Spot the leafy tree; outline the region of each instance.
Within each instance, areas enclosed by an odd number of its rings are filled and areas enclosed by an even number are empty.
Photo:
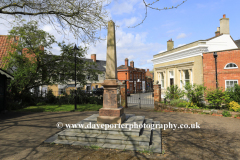
[[[184,95],[184,90],[183,92],[180,88],[179,89],[177,85],[172,85],[169,87],[167,87],[167,89],[165,93],[165,98],[172,100],[173,99],[179,99],[183,97]]]
[[[201,106],[202,104],[201,102],[203,101],[204,93],[204,92],[206,88],[207,87],[205,87],[202,85],[197,85],[195,84],[191,85],[190,83],[186,83],[186,85],[184,87],[186,91],[185,92],[186,95],[190,102],[191,103],[192,103],[198,106]]]
[[[32,21],[15,27],[11,30],[10,29],[8,40],[11,45],[8,50],[8,54],[3,58],[5,63],[4,68],[12,70],[14,79],[9,85],[9,89],[15,98],[20,100],[28,93],[30,89],[45,85],[60,84],[58,83],[64,84],[68,83],[70,80],[75,79],[74,74],[75,69],[75,65],[74,61],[75,53],[73,53],[73,44],[66,44],[63,42],[58,44],[61,48],[61,54],[58,56],[52,54],[48,49],[51,49],[51,44],[57,43],[54,37],[48,33],[38,28],[38,24],[36,21]],[[94,62],[85,60],[83,59],[85,55],[85,48],[78,47],[80,48],[76,53],[76,66],[77,70],[76,74],[77,84],[84,85],[86,84],[86,76],[96,77],[96,75],[102,73],[96,70],[96,65]]]

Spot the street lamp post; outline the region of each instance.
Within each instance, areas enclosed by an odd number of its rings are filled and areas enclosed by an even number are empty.
[[[76,43],[73,49],[75,56],[75,111],[77,109],[76,100],[77,95],[76,97],[77,94],[76,91],[77,90],[76,81],[76,51],[79,50],[76,45]]]
[[[218,57],[217,52],[214,52],[213,55],[215,59],[215,70],[216,74],[215,72],[216,76],[216,90],[218,88],[217,77],[217,55]]]

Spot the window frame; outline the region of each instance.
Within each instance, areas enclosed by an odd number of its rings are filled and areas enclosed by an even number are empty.
[[[238,67],[237,64],[232,62],[228,63],[227,63],[224,68],[225,69],[237,69]],[[235,64],[237,67],[233,67],[227,68],[227,64],[228,66],[230,64]]]
[[[131,82],[129,85],[130,91],[134,90],[133,89],[133,84]]]
[[[236,80],[231,79],[229,80],[225,80],[225,90],[227,90],[227,81],[237,81],[237,85],[238,84],[238,80],[234,79]],[[235,85],[235,84],[234,83],[234,85]]]
[[[160,85],[161,83],[161,88],[162,88],[166,87],[164,85],[164,81],[165,75],[164,77],[164,72],[160,72],[160,83],[161,81]]]
[[[190,75],[189,70],[183,70],[184,72],[184,87],[187,83],[186,82],[187,80],[189,84],[191,84],[190,79]],[[186,71],[188,74],[188,79],[186,79]]]

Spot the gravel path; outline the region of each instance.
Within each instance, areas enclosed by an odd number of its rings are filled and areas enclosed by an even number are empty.
[[[200,125],[200,129],[178,129],[174,130],[170,129],[162,130],[164,155],[156,154],[152,155],[137,153],[130,151],[121,151],[106,149],[99,149],[95,150],[81,147],[48,145],[41,143],[49,137],[60,131],[60,130],[56,128],[56,122],[71,123],[75,123],[89,116],[98,112],[58,112],[53,113],[49,112],[41,113],[12,113],[0,114],[0,159],[6,160],[35,159],[75,159],[149,159],[203,159],[240,159],[240,120],[238,119],[206,115],[172,112],[173,113],[155,112],[151,109],[143,108],[141,110],[134,107],[125,110],[125,113],[130,114],[143,115],[147,118],[151,118],[155,121],[159,121],[164,124],[168,124],[169,122],[177,124],[192,124],[196,122]]]

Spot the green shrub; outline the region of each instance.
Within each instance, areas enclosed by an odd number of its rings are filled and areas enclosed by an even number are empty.
[[[208,90],[206,96],[206,98],[211,105],[217,109],[219,109],[222,104],[224,103],[228,103],[229,101],[229,97],[226,92],[225,92],[220,89],[215,89],[213,90]]]
[[[36,104],[38,105],[37,106],[47,105],[47,103],[45,102],[40,102]]]
[[[186,108],[188,108],[199,109],[199,107],[195,104],[193,102],[189,102],[186,104]]]
[[[165,98],[172,100],[175,99],[179,99],[183,97],[184,95],[184,90],[183,92],[180,88],[179,89],[177,85],[172,85],[169,87],[167,87],[167,89],[165,93]]]
[[[229,110],[232,111],[239,112],[240,110],[240,105],[236,102],[233,101],[229,103]]]
[[[175,106],[180,107],[184,107],[185,108],[187,106],[188,102],[180,102]]]
[[[240,117],[240,114],[238,114],[233,117],[235,118]]]
[[[231,102],[232,101],[238,102],[236,103],[240,104],[240,85],[236,84],[235,84],[233,88],[228,88],[226,92],[229,97],[229,101]]]
[[[190,104],[193,103],[193,105],[198,106],[203,106],[202,102],[204,99],[203,100],[204,94],[205,89],[207,88],[202,85],[198,85],[194,84],[192,85],[189,83],[187,83],[184,87],[186,91],[185,90],[185,95],[186,95],[190,102]]]
[[[170,101],[170,105],[174,106],[178,106],[179,103],[181,103],[184,104],[182,103],[186,104],[188,102],[186,100],[180,99],[174,99]],[[186,106],[185,104],[184,108]]]
[[[49,89],[47,93],[46,98],[47,99],[46,102],[50,104],[54,104],[56,101],[57,100],[53,93],[52,89]]]
[[[231,117],[232,115],[227,111],[223,111],[222,114],[224,117]]]

